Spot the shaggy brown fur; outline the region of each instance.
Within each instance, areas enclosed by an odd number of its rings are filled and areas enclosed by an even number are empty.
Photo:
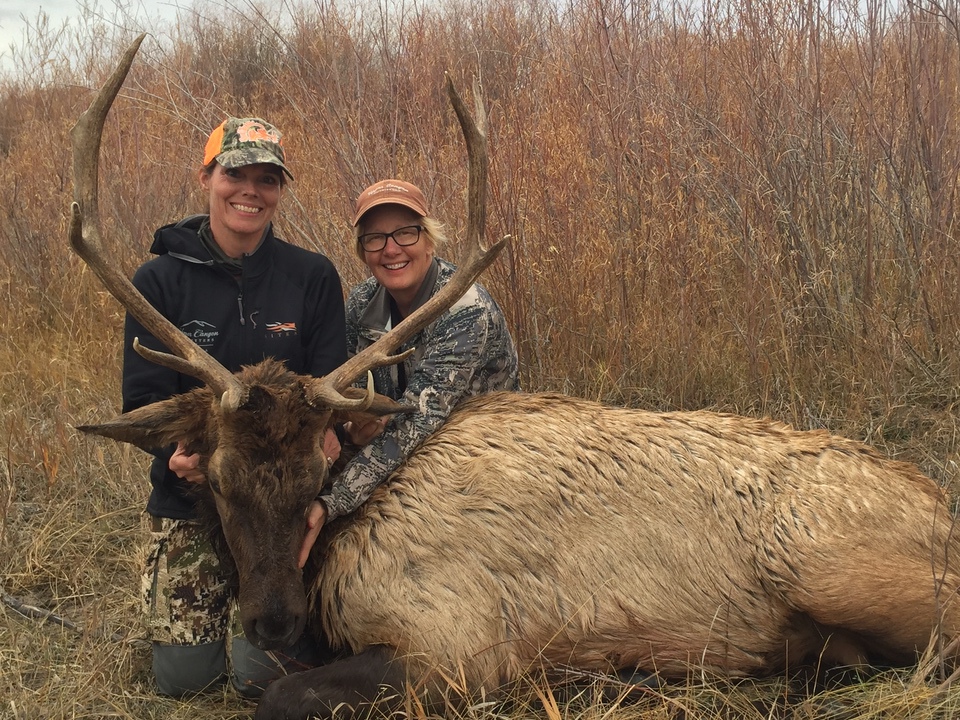
[[[303,581],[293,562],[306,507],[326,472],[317,444],[331,415],[310,415],[295,376],[270,368],[270,387],[254,391],[261,401],[230,430],[197,419],[213,398],[202,390],[154,406],[156,433],[130,432],[130,416],[84,430],[144,445],[186,433],[199,439],[205,432],[220,516],[239,571],[244,629],[261,646],[280,646],[303,626],[305,612],[318,632],[354,657],[274,682],[262,699],[257,718],[300,718],[326,714],[343,701],[356,708],[375,697],[380,686],[443,687],[443,674],[464,675],[471,690],[493,690],[530,673],[561,666],[603,671],[638,668],[684,678],[692,665],[733,676],[774,673],[806,662],[910,664],[939,630],[946,640],[956,637],[960,621],[956,603],[958,542],[944,492],[913,466],[887,459],[863,444],[817,432],[801,432],[771,421],[701,412],[663,414],[615,408],[561,395],[497,393],[468,400],[359,511],[324,528]]]
[[[941,617],[948,637],[958,630],[956,564],[960,548],[942,490],[912,466],[886,459],[864,445],[820,432],[798,432],[775,422],[701,412],[660,414],[607,407],[566,396],[493,394],[468,401],[356,515],[328,529],[312,594],[327,633],[354,651],[382,643],[449,671],[462,665],[472,686],[496,686],[545,663],[599,669],[638,667],[684,677],[692,663],[733,675],[771,673],[830,653],[830,634],[843,634],[842,663],[856,659],[909,664],[926,647]]]

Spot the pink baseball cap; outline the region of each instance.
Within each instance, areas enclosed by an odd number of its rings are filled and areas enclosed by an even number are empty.
[[[355,213],[352,225],[357,226],[360,220],[365,213],[374,207],[386,204],[397,204],[410,208],[423,218],[429,215],[425,198],[421,190],[413,184],[398,179],[386,179],[378,182],[366,188],[358,197],[355,204]]]

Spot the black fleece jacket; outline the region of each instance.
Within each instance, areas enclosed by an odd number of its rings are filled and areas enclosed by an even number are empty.
[[[199,215],[156,230],[151,252],[159,256],[143,264],[135,274],[132,282],[156,309],[232,372],[270,357],[284,361],[291,371],[321,377],[338,367],[346,358],[343,288],[334,265],[324,256],[289,244],[275,237],[270,228],[257,251],[242,258],[242,272],[237,276],[212,258],[197,234],[206,216]],[[199,385],[199,381],[147,361],[132,350],[134,336],[147,348],[168,351],[129,314],[125,325],[122,395],[124,412],[182,393]],[[153,487],[146,511],[155,516],[183,519],[194,517],[195,511],[187,492],[187,485],[166,467],[174,447],[156,451],[150,474]]]

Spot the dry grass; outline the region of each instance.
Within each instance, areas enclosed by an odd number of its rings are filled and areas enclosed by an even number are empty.
[[[958,16],[932,2],[906,2],[896,10],[873,3],[712,0],[684,5],[627,0],[447,2],[439,4],[294,3],[290,0],[264,10],[248,3],[203,5],[171,27],[154,26],[105,130],[101,203],[112,254],[128,273],[146,258],[152,229],[201,208],[194,177],[206,132],[226,114],[262,114],[285,130],[297,180],[285,199],[279,226],[284,238],[330,255],[349,286],[363,275],[346,241],[352,196],[369,182],[391,174],[414,180],[426,190],[437,214],[455,230],[463,227],[466,159],[441,88],[445,70],[465,89],[474,75],[482,79],[491,120],[490,236],[513,235],[512,247],[485,279],[506,310],[521,351],[524,386],[661,409],[706,407],[778,418],[867,440],[891,455],[914,461],[945,486],[957,483],[960,328],[956,210],[960,159]],[[135,595],[145,535],[141,527],[146,460],[138,451],[77,437],[73,424],[113,414],[119,406],[120,310],[66,249],[66,212],[71,195],[68,130],[135,30],[120,8],[112,18],[92,15],[61,34],[43,26],[21,49],[21,73],[0,83],[0,589],[76,623],[74,631],[0,607],[0,718],[229,718],[249,715],[250,706],[227,692],[180,704],[153,695]],[[933,684],[895,673],[814,695],[781,680],[733,685],[699,679],[648,695],[629,707],[549,699],[509,715],[600,718],[949,717],[957,710],[956,693],[938,693]],[[480,705],[470,717],[506,712]]]

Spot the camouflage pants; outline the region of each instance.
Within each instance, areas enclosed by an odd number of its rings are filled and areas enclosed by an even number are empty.
[[[229,630],[234,599],[222,575],[219,560],[211,543],[196,522],[166,518],[153,518],[152,544],[142,581],[142,597],[150,638],[153,642],[176,645],[197,645],[225,639]]]
[[[327,659],[322,649],[306,634],[292,646],[281,651],[267,652],[256,648],[243,637],[236,599],[225,582],[216,552],[200,526],[193,521],[153,518],[152,545],[142,580],[142,597],[150,638],[154,645],[154,671],[162,693],[179,696],[184,692],[197,692],[219,681],[226,673],[239,693],[256,698],[272,680],[287,673],[316,666]],[[210,658],[219,658],[220,666],[211,666]],[[167,658],[158,665],[158,657]]]

